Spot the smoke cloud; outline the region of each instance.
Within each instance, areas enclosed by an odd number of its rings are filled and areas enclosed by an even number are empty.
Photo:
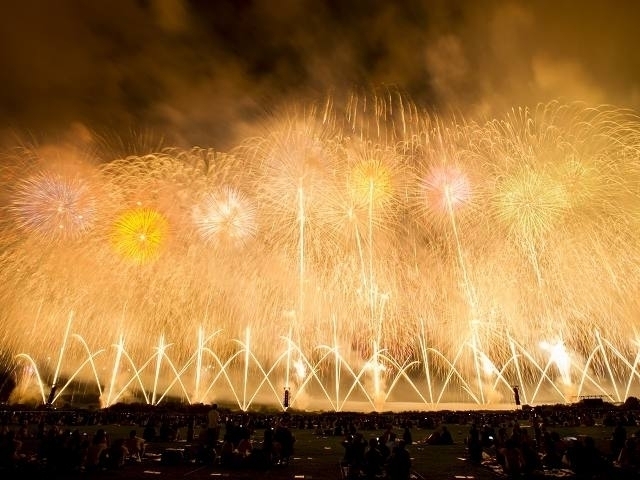
[[[229,148],[268,113],[293,102],[308,102],[330,94],[339,97],[354,89],[393,85],[422,106],[438,112],[456,111],[468,115],[497,115],[512,107],[559,99],[611,104],[640,109],[640,58],[636,45],[636,19],[640,17],[640,3],[633,1],[518,1],[408,0],[400,3],[381,0],[225,0],[112,0],[107,2],[76,0],[41,1],[27,0],[5,4],[0,35],[0,127],[5,131],[28,131],[37,135],[65,132],[74,124],[120,136],[132,131],[154,131],[180,144]]]

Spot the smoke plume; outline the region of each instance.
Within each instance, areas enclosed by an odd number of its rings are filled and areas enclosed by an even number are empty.
[[[307,102],[330,94],[339,97],[352,89],[394,85],[424,108],[440,112],[456,111],[468,115],[495,115],[511,107],[558,99],[614,104],[635,109],[640,108],[640,56],[637,52],[635,19],[640,18],[640,3],[632,1],[520,1],[408,0],[400,3],[381,0],[283,0],[276,2],[269,0],[114,0],[107,2],[76,0],[41,1],[27,0],[5,4],[0,35],[0,126],[5,131],[27,131],[37,135],[67,131],[71,125],[82,124],[93,130],[121,135],[136,131],[152,131],[177,143],[228,148],[268,114],[290,102]]]

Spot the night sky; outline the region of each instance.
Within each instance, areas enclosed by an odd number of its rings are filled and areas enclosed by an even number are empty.
[[[510,108],[558,99],[640,109],[640,61],[638,24],[640,1],[599,1],[409,0],[401,1],[375,0],[23,0],[3,3],[0,40],[0,133],[5,140],[17,133],[35,136],[61,135],[80,125],[96,131],[123,135],[132,131],[152,130],[183,146],[197,145],[222,149],[230,148],[273,112],[333,95],[337,100],[353,91],[395,86],[423,107],[442,114],[457,112],[469,117],[494,116]]]

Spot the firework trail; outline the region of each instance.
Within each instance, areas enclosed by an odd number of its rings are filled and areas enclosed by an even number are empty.
[[[64,159],[33,148],[5,152],[0,175],[0,303],[5,357],[27,352],[40,365],[50,364],[50,345],[60,343],[72,311],[72,331],[87,343],[68,341],[68,364],[104,348],[99,360],[109,365],[115,355],[113,346],[120,342],[137,365],[152,355],[162,337],[167,354],[179,366],[189,361],[202,331],[209,333],[207,348],[224,359],[250,340],[251,352],[265,370],[291,345],[296,345],[296,366],[320,358],[330,345],[355,369],[375,358],[396,369],[412,362],[428,364],[430,388],[443,384],[448,396],[486,403],[490,390],[524,382],[523,393],[535,398],[538,383],[558,392],[555,381],[591,386],[598,393],[637,384],[635,371],[640,255],[640,124],[634,114],[614,108],[555,103],[514,110],[502,118],[483,122],[438,119],[390,91],[378,96],[352,96],[343,109],[331,102],[271,119],[262,135],[245,141],[232,151],[162,149],[157,152],[66,164]],[[109,150],[100,144],[101,158]]]

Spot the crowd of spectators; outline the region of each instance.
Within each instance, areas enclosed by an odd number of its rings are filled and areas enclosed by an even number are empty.
[[[526,416],[507,417],[495,415],[485,415],[475,418],[472,422],[465,440],[469,460],[477,464],[496,463],[507,478],[535,478],[559,476],[569,473],[572,477],[583,479],[640,478],[640,449],[636,440],[640,440],[640,430],[634,414],[630,412],[592,412],[578,408],[547,414],[532,411]],[[558,432],[569,429],[579,432],[579,427],[595,427],[597,417],[600,426],[611,432],[607,439],[597,439],[590,435],[577,435],[563,436]],[[629,428],[637,430],[632,436],[626,436]]]
[[[409,478],[412,462],[406,447],[407,441],[403,439],[398,439],[392,428],[388,426],[380,437],[372,437],[367,441],[362,433],[353,428],[349,430],[342,442],[344,449],[344,455],[341,462],[341,469],[344,478],[349,480],[363,478],[370,480],[378,478],[388,478],[392,480],[405,480]]]
[[[619,409],[592,409],[573,407],[541,408],[504,412],[421,412],[360,414],[356,413],[283,414],[219,412],[221,437],[210,435],[210,415],[205,407],[198,411],[125,410],[69,411],[42,410],[0,411],[0,469],[26,470],[36,468],[41,472],[94,471],[122,468],[128,463],[141,463],[151,446],[169,445],[183,439],[188,447],[179,449],[179,460],[218,465],[223,468],[264,468],[288,464],[294,452],[296,430],[310,430],[317,436],[334,437],[344,450],[339,469],[346,478],[407,480],[411,467],[410,451],[415,447],[432,448],[455,443],[449,428],[455,426],[459,437],[462,428],[467,459],[478,466],[496,465],[504,476],[515,478],[532,478],[559,471],[569,472],[577,478],[638,478],[640,470],[640,426],[633,412]],[[587,435],[565,436],[559,432],[600,425],[610,433],[606,441]],[[111,438],[108,425],[120,424],[121,437]]]

